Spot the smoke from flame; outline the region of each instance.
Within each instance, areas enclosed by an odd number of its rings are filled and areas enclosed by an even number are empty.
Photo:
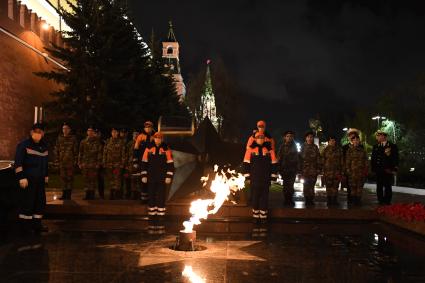
[[[230,194],[235,194],[235,192],[244,188],[245,181],[245,177],[241,174],[229,169],[225,173],[222,169],[219,173],[217,164],[214,167],[215,177],[209,189],[215,195],[213,199],[200,199],[196,200],[191,203],[190,212],[192,215],[189,220],[183,222],[184,232],[188,233],[193,231],[193,226],[201,223],[200,219],[207,219],[208,215],[216,213],[227,199]],[[210,177],[202,177],[201,180],[205,186],[209,178]]]

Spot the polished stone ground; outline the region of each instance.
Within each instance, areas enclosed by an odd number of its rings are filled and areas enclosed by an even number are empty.
[[[408,234],[388,225],[371,223],[283,222],[274,222],[268,226],[260,227],[247,223],[229,223],[240,227],[233,233],[223,233],[221,226],[207,221],[198,236],[197,245],[203,250],[195,252],[184,252],[172,250],[180,224],[174,220],[167,224],[167,231],[165,235],[150,235],[145,231],[132,231],[128,230],[114,231],[105,229],[107,220],[99,220],[96,230],[88,231],[76,222],[59,221],[48,221],[50,232],[42,235],[23,238],[11,238],[4,244],[0,246],[0,282],[166,282],[204,282],[191,280],[181,273],[191,267],[193,272],[206,282],[425,282],[425,239],[413,234]],[[139,225],[146,226],[146,222],[141,221]]]

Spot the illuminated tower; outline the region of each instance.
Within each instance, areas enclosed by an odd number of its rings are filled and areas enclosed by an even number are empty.
[[[165,69],[169,72],[165,75],[171,74],[176,88],[177,93],[181,101],[183,101],[186,94],[186,87],[183,81],[183,76],[182,78],[179,60],[179,44],[176,39],[173,29],[172,23],[170,20],[169,25],[169,30],[168,35],[166,41],[162,42],[162,56],[164,64]]]
[[[201,114],[201,120],[208,117],[216,129],[219,131],[221,120],[217,112],[215,101],[215,96],[213,90],[210,69],[210,60],[207,60],[207,64],[206,77],[203,91],[201,95],[201,103],[199,111]]]

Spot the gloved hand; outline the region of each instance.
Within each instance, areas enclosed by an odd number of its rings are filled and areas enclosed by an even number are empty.
[[[28,181],[25,177],[24,179],[20,179],[19,182],[20,187],[24,189],[27,187],[28,187]]]
[[[145,183],[146,184],[148,180],[147,177],[142,177],[142,183]]]
[[[49,178],[47,175],[44,179],[45,183],[47,184],[49,182]]]
[[[167,184],[171,184],[172,180],[171,178],[167,177],[165,180],[166,185]]]

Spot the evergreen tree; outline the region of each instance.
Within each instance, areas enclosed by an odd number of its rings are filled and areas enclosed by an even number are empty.
[[[152,63],[148,47],[128,17],[123,1],[95,0],[79,0],[76,5],[69,3],[72,8],[72,12],[61,11],[64,20],[72,30],[64,34],[65,48],[57,46],[48,50],[51,54],[64,62],[69,71],[57,70],[46,73],[38,73],[38,75],[57,82],[64,87],[52,94],[56,99],[47,106],[58,118],[73,120],[78,125],[82,126],[91,122],[104,127],[116,124],[121,124],[130,127],[140,127],[146,119],[155,120],[163,113],[178,113],[188,114],[181,111],[182,106],[178,104],[176,95],[172,83],[162,75],[158,65]]]

